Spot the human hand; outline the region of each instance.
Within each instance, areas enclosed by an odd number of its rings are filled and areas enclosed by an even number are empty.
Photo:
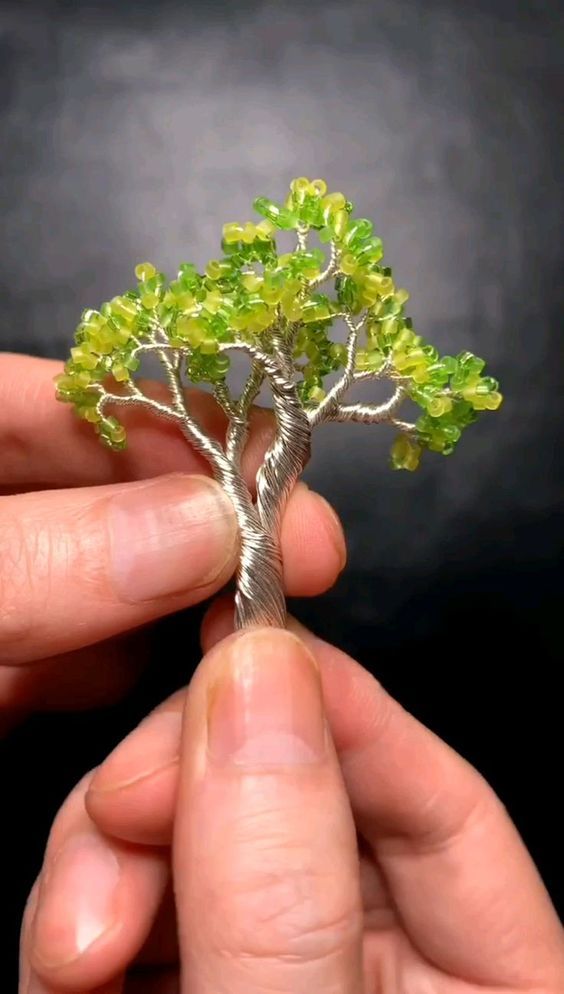
[[[105,994],[242,994],[328,992],[338,994],[560,994],[564,988],[564,933],[542,882],[505,809],[478,772],[405,711],[352,659],[293,624],[294,632],[255,630],[222,639],[230,625],[230,608],[219,603],[204,622],[203,645],[208,651],[189,687],[158,707],[97,770],[78,785],[60,810],[49,838],[44,866],[29,899],[22,933],[21,994],[54,994],[60,991]],[[167,878],[171,861],[177,912]]]
[[[0,521],[0,730],[32,710],[92,707],[110,703],[127,690],[143,662],[143,639],[123,635],[164,615],[203,600],[226,583],[237,563],[237,527],[231,504],[210,477],[207,465],[172,427],[143,414],[127,412],[131,449],[118,455],[102,449],[90,427],[78,421],[55,399],[53,377],[62,367],[56,362],[9,354],[0,355]],[[287,593],[312,596],[331,586],[345,561],[343,531],[325,500],[300,484],[290,500],[284,520],[282,540]],[[247,480],[253,480],[274,428],[270,413],[256,409],[244,461]],[[225,429],[225,419],[210,396],[193,391],[192,402],[203,422],[218,438]],[[155,397],[164,388],[155,383],[147,388]]]

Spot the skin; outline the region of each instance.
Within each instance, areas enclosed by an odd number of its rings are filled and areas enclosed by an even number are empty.
[[[203,659],[190,684],[155,710],[100,767],[86,775],[64,803],[52,827],[41,872],[29,898],[22,929],[20,994],[174,994],[245,994],[323,991],[327,994],[557,994],[564,989],[564,943],[561,927],[539,875],[500,801],[474,769],[400,707],[360,665],[291,622],[291,631],[258,630],[230,635],[232,606],[222,599],[209,612],[202,631]],[[115,577],[107,584],[104,522],[108,500],[129,501],[135,485],[111,477],[114,461],[93,447],[84,460],[85,434],[52,409],[46,385],[56,367],[20,357],[5,357],[2,435],[6,444],[1,521],[14,521],[15,493],[23,523],[13,565],[24,563],[20,583],[10,585],[12,611],[3,618],[16,618],[39,588],[45,596],[33,603],[37,621],[18,630],[3,624],[3,676],[28,671],[47,696],[68,679],[67,707],[92,677],[92,666],[106,658],[110,638],[213,593],[230,573],[237,546],[218,564],[212,581],[183,574],[185,558],[170,557],[176,594],[136,600],[116,594]],[[313,593],[331,581],[344,561],[341,533],[331,512],[309,490],[297,492],[286,514],[284,544],[288,590]],[[63,647],[50,619],[61,596],[71,598],[83,563],[91,565],[87,592],[95,601],[86,625],[74,627],[70,612]],[[148,471],[152,427],[131,425],[146,453],[118,471],[138,482]],[[4,706],[16,712],[39,706],[30,689],[22,698],[17,679],[3,683]],[[90,521],[95,537],[82,562],[69,555],[77,542],[76,522]],[[178,466],[175,438],[159,446],[160,474]],[[179,480],[159,482],[165,504]],[[180,465],[185,484],[200,464]],[[13,382],[29,384],[25,399],[13,388]],[[314,554],[319,556],[314,579],[308,570]],[[45,582],[33,587],[37,569]],[[50,658],[39,651],[46,639]],[[73,683],[70,665],[81,674]]]
[[[206,617],[201,640],[206,653],[191,683],[154,711],[101,766],[85,777],[65,802],[53,825],[42,870],[29,901],[22,932],[22,993],[73,991],[152,994],[196,994],[329,991],[333,994],[558,994],[564,986],[564,941],[560,924],[540,878],[505,809],[479,773],[404,710],[359,664],[292,622],[290,632],[259,630],[228,635],[232,606],[220,600]],[[76,954],[77,908],[89,899],[75,884],[70,892],[56,870],[62,852],[87,834],[119,861],[122,870],[104,932],[87,948]],[[248,681],[246,701],[238,699],[236,743],[241,751],[241,728],[262,735],[261,762],[243,749],[236,764],[225,760],[225,709],[236,673],[249,675],[249,659],[263,682],[259,713],[254,715]],[[312,741],[321,715],[328,733],[324,755],[308,763],[287,762],[272,729],[278,727],[280,696],[291,693],[290,731]],[[223,718],[218,750],[213,713]],[[176,913],[172,902],[171,877],[176,894]],[[275,762],[266,761],[274,747]]]
[[[105,706],[125,693],[145,662],[143,626],[162,616],[205,599],[221,588],[233,573],[237,559],[237,527],[230,505],[210,479],[207,465],[170,426],[138,413],[128,415],[130,449],[118,455],[102,448],[91,427],[79,422],[54,396],[53,377],[62,370],[61,363],[5,353],[0,358],[0,543],[3,551],[0,569],[0,722],[4,731],[34,710]],[[347,558],[342,530],[334,512],[321,497],[300,484],[290,500],[282,535],[287,593],[302,596],[315,595],[331,586]],[[116,584],[110,564],[110,545],[124,535],[128,517],[132,517],[134,538],[145,531],[147,508],[167,507],[169,519],[162,534],[154,521],[157,555],[149,562],[141,540],[140,564],[129,581]],[[249,480],[253,478],[274,430],[270,414],[258,408],[253,414],[244,467]],[[207,395],[193,393],[192,402],[208,429],[220,438],[226,421]],[[133,581],[161,572],[156,590],[133,589]],[[182,499],[181,537],[172,512]],[[149,383],[148,390],[157,397],[162,387]],[[166,550],[167,533],[172,533],[172,547]]]

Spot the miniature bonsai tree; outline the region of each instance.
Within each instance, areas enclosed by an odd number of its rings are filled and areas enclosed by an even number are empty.
[[[126,446],[126,432],[117,415],[122,407],[142,407],[176,424],[188,442],[208,459],[214,475],[232,499],[240,526],[240,563],[237,576],[236,624],[284,625],[286,616],[279,537],[281,517],[289,494],[309,458],[312,429],[328,421],[389,424],[398,431],[390,453],[394,468],[416,470],[424,448],[447,456],[480,412],[499,408],[502,398],[495,380],[483,374],[484,362],[469,352],[443,357],[416,332],[404,309],[409,294],[395,285],[391,269],[382,265],[383,247],[369,220],[353,217],[353,206],[340,191],[328,193],[324,180],[294,179],[284,205],[260,196],[253,204],[262,221],[224,225],[221,257],[210,261],[201,274],[192,263],[181,263],[177,278],[170,281],[148,261],[135,267],[138,285],[94,310],[84,310],[64,373],[57,377],[57,398],[73,405],[78,416],[92,423],[102,442],[118,451]],[[241,466],[252,404],[265,383],[270,390],[277,434],[256,476],[256,500],[243,477]],[[195,415],[184,388],[185,381],[209,384],[228,421],[224,445],[208,435]],[[146,355],[159,357],[170,394],[166,404],[147,396],[134,376]],[[371,380],[389,381],[390,395],[383,403],[354,403],[346,396],[356,384]],[[242,352],[248,361],[246,382],[236,397],[227,382],[231,353]],[[294,250],[278,254],[276,231],[295,232]],[[400,420],[400,408],[408,398],[423,410],[415,422]],[[345,331],[344,341],[337,341],[339,328]]]

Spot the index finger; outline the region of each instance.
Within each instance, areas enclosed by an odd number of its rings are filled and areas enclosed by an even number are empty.
[[[115,454],[101,444],[91,426],[78,420],[68,406],[56,401],[53,379],[63,369],[62,362],[9,353],[0,354],[0,487],[6,491],[27,488],[93,485],[142,479],[175,471],[210,475],[209,464],[186,441],[175,427],[150,412],[124,409],[119,416],[128,430],[129,446],[123,453]],[[251,430],[243,464],[246,478],[253,481],[263,453],[274,433],[274,424],[270,411],[254,408],[251,415]],[[223,439],[227,420],[211,395],[192,389],[190,396],[191,409],[213,438]],[[157,381],[143,384],[149,395],[157,398],[168,389]]]

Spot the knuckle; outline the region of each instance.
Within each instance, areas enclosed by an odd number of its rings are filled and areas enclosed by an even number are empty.
[[[351,943],[360,933],[360,910],[357,882],[352,874],[344,873],[335,859],[331,865],[312,851],[311,844],[283,844],[265,840],[252,848],[251,854],[233,877],[228,900],[233,904],[232,910],[229,948],[225,948],[225,935],[218,935],[218,948],[227,956],[242,959],[274,959],[281,962],[295,963],[329,959]]]

